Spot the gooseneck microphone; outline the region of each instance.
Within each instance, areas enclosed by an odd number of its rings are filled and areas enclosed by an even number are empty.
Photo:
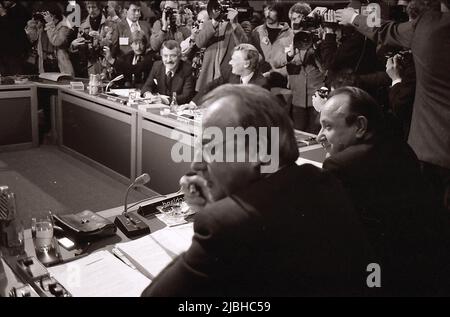
[[[111,80],[107,85],[105,89],[105,93],[107,93],[110,85],[114,82],[118,81],[124,78],[124,75],[122,74],[118,76]]]
[[[126,216],[128,207],[127,201],[130,190],[135,187],[142,186],[146,184],[150,181],[150,177],[149,174],[145,173],[135,179],[135,180],[128,188],[126,192],[124,204],[124,210],[122,214]]]
[[[142,221],[138,215],[134,213],[128,212],[128,206],[127,202],[129,193],[132,188],[137,187],[143,186],[150,181],[150,177],[146,172],[135,179],[127,189],[125,197],[124,205],[124,209],[121,215],[117,216],[114,222],[119,229],[129,238],[147,234],[151,233],[148,225],[143,221]]]

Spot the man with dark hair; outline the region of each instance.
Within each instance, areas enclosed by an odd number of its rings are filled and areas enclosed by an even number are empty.
[[[154,63],[149,76],[142,89],[142,94],[147,98],[151,98],[153,103],[163,103],[168,104],[172,98],[174,91],[177,95],[177,102],[180,104],[185,104],[190,102],[194,94],[194,87],[192,69],[191,65],[181,60],[181,49],[179,43],[174,40],[170,40],[163,43],[161,49],[160,53],[162,60]],[[152,94],[158,94],[155,96]]]
[[[318,138],[327,151],[329,156],[323,164],[323,168],[339,178],[350,195],[376,254],[376,262],[381,266],[382,276],[382,287],[381,291],[383,295],[430,295],[435,294],[438,275],[443,267],[438,258],[440,252],[447,252],[442,244],[446,218],[431,200],[428,189],[424,184],[420,171],[419,161],[412,150],[401,138],[397,139],[387,132],[380,107],[366,91],[353,87],[344,87],[333,91],[322,109],[320,117],[321,129]]]
[[[427,11],[414,20],[403,23],[387,22],[381,23],[379,27],[369,26],[370,17],[359,15],[352,9],[337,10],[336,15],[341,24],[353,26],[359,32],[379,44],[384,44],[411,49],[414,60],[417,78],[416,90],[408,142],[416,153],[421,163],[422,170],[427,179],[432,183],[440,204],[450,209],[450,105],[450,53],[450,36],[450,23],[449,0],[441,0],[441,12]]]
[[[131,34],[136,31],[143,31],[148,40],[150,39],[151,33],[151,27],[149,23],[145,21],[140,21],[141,13],[140,9],[141,7],[140,1],[127,1],[124,6],[127,11],[126,19],[118,24],[119,38],[119,44],[121,53],[125,54],[131,51],[130,40]]]
[[[285,48],[290,45],[293,37],[293,33],[288,23],[284,22],[282,16],[283,8],[282,4],[272,3],[264,9],[264,14],[266,19],[264,24],[256,27],[252,32],[251,42],[260,52],[264,58],[265,63],[262,64],[261,70],[270,80],[270,85],[273,87],[280,87],[285,88],[287,84],[287,73],[285,65],[278,56],[285,55]]]
[[[291,122],[277,98],[268,91],[255,85],[246,86],[226,84],[217,88],[206,96],[203,105],[206,109],[203,119],[203,131],[195,160],[191,166],[195,175],[181,177],[180,183],[187,202],[193,210],[197,211],[194,224],[194,236],[191,247],[166,267],[143,293],[144,296],[265,296],[361,295],[366,287],[365,269],[369,263],[368,249],[358,223],[340,184],[330,175],[311,165],[296,166],[298,150]],[[249,133],[249,138],[237,133],[239,129]],[[270,144],[270,156],[261,149]],[[217,157],[218,152],[227,157],[226,162]],[[240,155],[246,158],[241,161],[232,160]],[[253,158],[251,152],[256,149],[260,150]],[[188,190],[195,185],[196,191]],[[271,165],[273,170],[264,170]]]

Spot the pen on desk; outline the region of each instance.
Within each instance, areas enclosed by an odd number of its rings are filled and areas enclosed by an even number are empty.
[[[117,248],[113,248],[111,251],[116,257],[131,268],[135,270],[136,270],[136,268],[126,256]]]

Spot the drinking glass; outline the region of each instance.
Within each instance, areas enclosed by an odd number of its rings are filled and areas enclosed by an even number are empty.
[[[36,251],[43,252],[48,252],[52,248],[53,244],[53,223],[49,216],[45,217],[39,218],[32,218],[32,223],[31,228],[33,241]]]

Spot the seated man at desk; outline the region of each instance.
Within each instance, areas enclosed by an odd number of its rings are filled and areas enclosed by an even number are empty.
[[[231,73],[226,77],[222,76],[209,83],[201,90],[196,95],[193,100],[194,104],[199,104],[201,97],[218,86],[228,83],[233,84],[254,84],[270,90],[268,81],[259,70],[258,67],[260,59],[260,55],[256,47],[250,44],[243,43],[236,46],[229,63],[232,68]]]
[[[126,88],[141,88],[148,76],[153,65],[154,55],[152,50],[147,52],[148,40],[144,32],[140,31],[136,31],[132,33],[130,38],[132,51],[125,54],[116,59],[112,57],[111,51],[109,47],[104,48],[106,61],[113,67],[116,75],[124,74],[124,79],[118,84]]]
[[[446,218],[437,207],[432,205],[429,193],[422,178],[418,160],[415,153],[404,140],[390,132],[381,112],[381,108],[367,92],[355,87],[343,87],[333,91],[322,109],[320,117],[321,129],[318,138],[330,156],[324,161],[323,168],[339,178],[352,199],[376,256],[376,261],[383,269],[383,295],[433,295],[437,291],[435,283],[439,277],[442,262],[447,267],[447,261],[437,257],[439,253],[447,254],[442,242],[449,239],[442,236],[443,232],[448,230]]]
[[[203,118],[203,133],[191,174],[182,177],[180,181],[187,203],[197,212],[194,222],[194,236],[190,248],[178,257],[161,272],[144,292],[142,296],[286,296],[343,295],[360,294],[367,289],[365,271],[370,261],[367,255],[369,251],[360,227],[350,203],[338,181],[332,176],[311,165],[296,166],[295,162],[299,154],[291,121],[276,98],[267,90],[255,85],[236,85],[226,84],[207,94],[202,105],[207,108]],[[228,135],[229,128],[242,129],[255,132],[253,142],[247,142],[244,136],[233,145],[236,134]],[[263,151],[255,156],[250,153],[266,141],[271,145],[270,157]],[[218,153],[227,158],[226,162],[218,157]],[[241,155],[247,159],[231,159]]]
[[[157,61],[154,63],[148,78],[141,90],[145,98],[150,98],[152,103],[163,103],[168,104],[170,99],[175,91],[178,104],[190,103],[194,93],[194,87],[192,69],[191,65],[181,60],[181,49],[179,43],[174,40],[168,40],[162,44],[161,51],[161,55],[162,61]],[[157,94],[156,96],[152,94]]]

